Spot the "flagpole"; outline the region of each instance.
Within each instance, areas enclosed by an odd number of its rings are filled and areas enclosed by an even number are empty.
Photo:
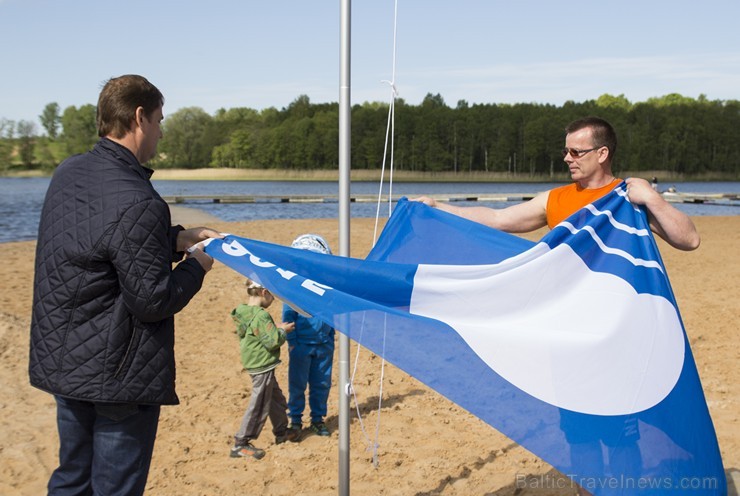
[[[351,115],[350,92],[350,62],[351,0],[340,0],[340,84],[339,109],[339,256],[350,256],[350,173]],[[339,399],[338,486],[338,495],[349,496],[350,477],[349,460],[349,339],[345,333],[339,332]]]

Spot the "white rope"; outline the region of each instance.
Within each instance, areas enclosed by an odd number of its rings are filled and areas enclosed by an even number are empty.
[[[394,27],[393,42],[392,65],[392,77],[390,81],[386,80],[380,81],[389,85],[391,89],[388,117],[380,179],[376,215],[375,226],[373,238],[373,246],[377,238],[377,234],[379,219],[379,215],[385,171],[389,142],[391,147],[390,160],[389,185],[388,202],[388,215],[390,218],[392,206],[393,166],[394,151],[395,113],[395,103],[398,93],[395,81],[396,75],[397,30],[397,14],[398,0],[395,0],[394,7]]]
[[[386,164],[388,160],[388,151],[390,145],[390,155],[388,205],[388,217],[390,217],[392,209],[393,164],[394,154],[395,120],[395,103],[398,93],[395,82],[396,68],[397,34],[397,14],[398,0],[394,1],[394,24],[393,47],[392,79],[380,81],[389,85],[391,89],[389,108],[378,196],[372,246],[374,247],[377,239],[383,186]],[[382,406],[383,389],[385,366],[386,322],[384,324],[381,367],[375,435],[373,440],[369,439],[362,417],[354,386],[355,377],[361,348],[361,339],[364,326],[363,321],[360,332],[352,375],[350,379],[349,386],[355,405],[362,432],[368,446],[367,450],[372,451],[373,466],[377,468],[379,464],[378,450],[379,446],[380,419]]]
[[[366,431],[359,405],[359,404],[354,386],[354,380],[357,370],[359,355],[361,348],[362,335],[364,328],[364,320],[360,327],[360,334],[357,340],[358,344],[351,378],[348,385],[349,389],[348,393],[351,393],[354,401],[358,419],[360,424],[361,430],[367,446],[365,451],[372,451],[373,455],[373,462],[375,467],[377,468],[377,449],[379,446],[377,442],[377,435],[375,442],[371,441],[370,437]]]
[[[380,211],[380,207],[382,199],[382,192],[389,144],[391,149],[390,156],[389,181],[388,204],[388,217],[390,217],[392,210],[392,193],[393,179],[394,135],[395,113],[395,100],[397,93],[394,82],[384,80],[380,82],[388,83],[392,87],[391,98],[389,108],[385,141],[378,195],[375,222],[373,238],[373,246],[377,239]]]

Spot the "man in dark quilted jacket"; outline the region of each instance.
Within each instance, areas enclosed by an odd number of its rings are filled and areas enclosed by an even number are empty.
[[[160,406],[179,403],[175,390],[174,317],[199,290],[214,261],[196,245],[205,238],[221,236],[211,229],[172,226],[169,208],[149,181],[153,171],[141,165],[154,157],[161,132],[163,97],[160,91],[142,76],[128,75],[109,80],[100,93],[97,109],[98,143],[87,153],[70,157],[57,167],[49,186],[41,216],[37,245],[29,364],[30,384],[54,395],[57,405],[57,423],[60,441],[59,464],[48,484],[49,494],[80,494],[135,495],[144,493],[159,419]]]

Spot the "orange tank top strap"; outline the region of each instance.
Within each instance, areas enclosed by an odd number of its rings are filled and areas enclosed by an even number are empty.
[[[547,201],[546,214],[548,227],[551,229],[577,211],[587,205],[602,197],[608,193],[622,181],[616,178],[608,184],[602,187],[594,189],[587,189],[582,187],[577,183],[573,183],[568,185],[555,188],[549,192]]]

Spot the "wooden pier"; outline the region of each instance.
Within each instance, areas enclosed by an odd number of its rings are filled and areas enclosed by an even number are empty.
[[[683,193],[668,191],[666,191],[661,193],[664,199],[669,202],[676,203],[712,204],[718,204],[732,206],[740,206],[740,194],[732,193],[718,193],[714,194],[708,193]]]
[[[337,195],[216,195],[166,195],[162,197],[166,202],[174,204],[201,203],[219,203],[223,204],[234,203],[338,203],[339,199]],[[735,193],[716,193],[718,194],[672,192],[666,191],[661,194],[668,202],[677,203],[707,204],[735,206],[740,206],[740,195]],[[427,194],[425,195],[439,201],[448,202],[520,202],[532,199],[537,193],[483,193],[479,194]],[[350,195],[350,203],[374,203],[378,201],[378,196],[370,194]],[[418,195],[392,195],[392,201],[397,201],[404,196],[414,197]],[[380,200],[387,202],[388,198],[385,194]]]
[[[164,195],[163,198],[166,202],[175,204],[192,203],[338,203],[339,199],[338,195]],[[535,193],[517,194],[430,194],[424,195],[440,201],[450,202],[469,201],[495,202],[518,201],[525,201],[534,197]],[[368,194],[350,195],[350,203],[372,203],[377,202],[379,196]],[[392,195],[392,200],[396,201],[406,195]],[[387,195],[381,196],[381,201],[388,201]]]

